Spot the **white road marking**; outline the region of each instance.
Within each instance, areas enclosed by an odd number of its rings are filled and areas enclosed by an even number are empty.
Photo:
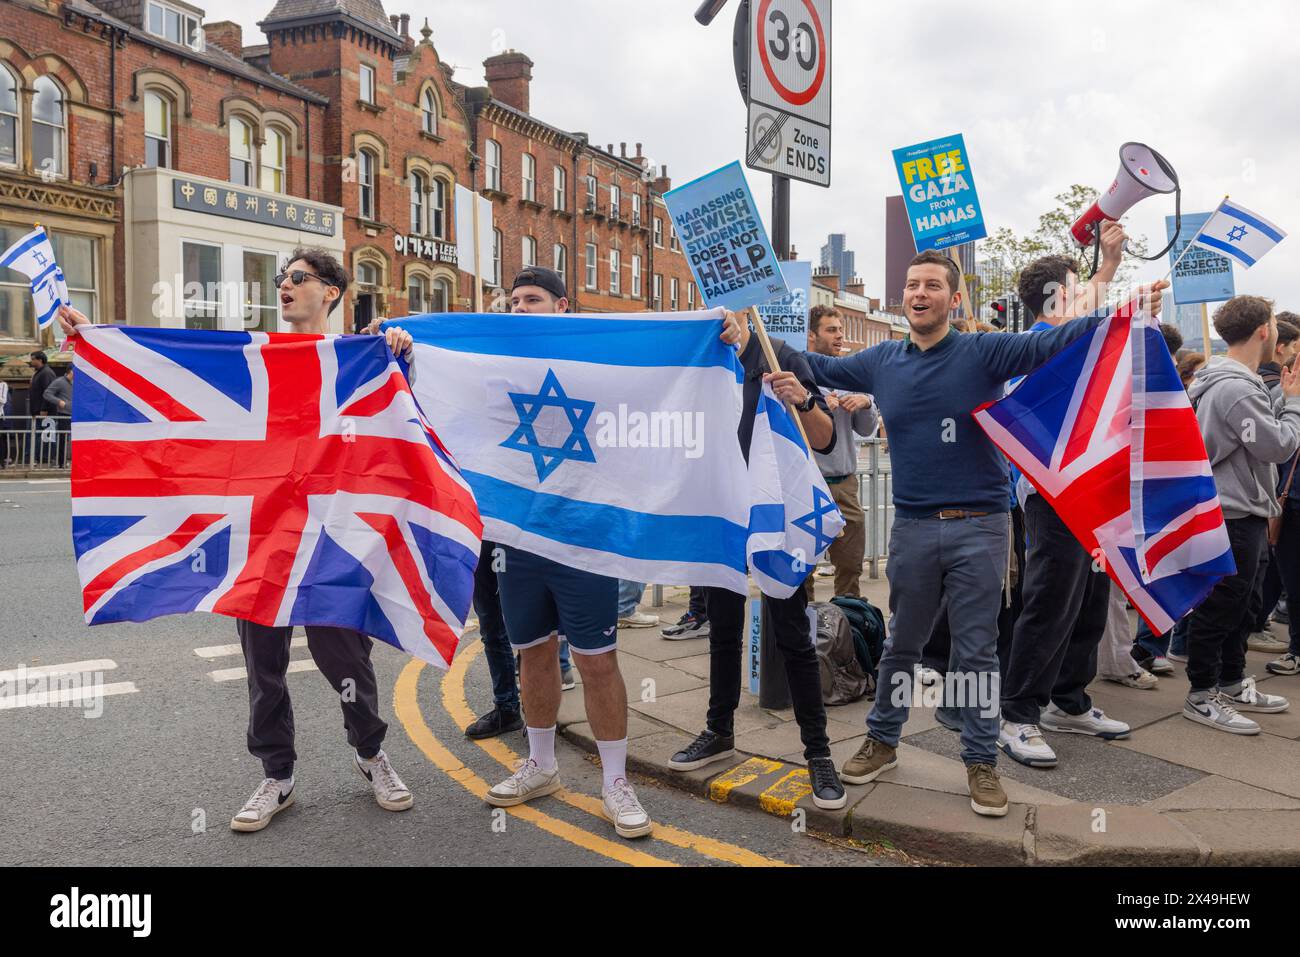
[[[16,670],[0,671],[0,683],[7,683],[22,680],[77,673],[91,673],[112,670],[118,667],[117,663],[110,659],[94,659],[63,664],[32,666],[23,666]]]
[[[50,692],[36,692],[9,697],[0,696],[0,711],[24,707],[47,706],[65,704],[78,704],[108,696],[135,693],[139,690],[133,682],[121,682],[101,685],[91,685],[75,688],[61,689]]]
[[[244,667],[216,670],[208,673],[214,682],[222,682],[246,679],[248,673]],[[287,673],[314,671],[318,670],[316,663],[309,659],[289,661]]]
[[[202,647],[194,649],[196,655],[205,659],[212,659],[230,656],[243,656],[241,644],[233,644]],[[306,647],[308,641],[304,635],[291,639],[290,648],[297,648]]]

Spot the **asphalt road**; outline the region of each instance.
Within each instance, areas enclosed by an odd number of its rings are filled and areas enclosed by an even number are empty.
[[[354,766],[332,690],[315,669],[290,674],[297,730],[297,802],[259,834],[234,834],[227,823],[261,779],[260,765],[245,751],[247,699],[233,622],[215,615],[191,614],[136,624],[85,626],[72,551],[67,482],[0,482],[0,766],[5,769],[0,782],[0,865],[170,865],[285,864],[308,865],[710,865],[774,863],[851,866],[890,863],[890,859],[797,832],[786,821],[638,780],[640,798],[663,829],[644,841],[624,842],[591,810],[600,793],[600,770],[583,752],[563,741],[557,746],[568,799],[551,796],[517,814],[495,815],[474,792],[506,776],[501,749],[524,750],[524,739],[513,734],[488,750],[466,740],[444,703],[443,675],[378,642],[373,655],[389,731],[385,747],[416,799],[411,811],[396,814],[380,809]],[[52,706],[17,697],[14,670],[71,664],[92,674],[102,693]],[[464,696],[472,710],[483,710],[491,700],[481,654],[465,674]],[[310,666],[306,648],[294,648],[292,658]]]

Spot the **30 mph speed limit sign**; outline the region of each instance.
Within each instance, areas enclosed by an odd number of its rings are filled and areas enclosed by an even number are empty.
[[[746,166],[823,186],[830,185],[831,84],[831,0],[750,0],[747,32],[749,121]]]

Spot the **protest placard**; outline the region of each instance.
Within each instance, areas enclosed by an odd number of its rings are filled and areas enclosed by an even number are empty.
[[[947,137],[893,150],[893,154],[917,251],[940,250],[987,237],[987,234],[962,134]]]

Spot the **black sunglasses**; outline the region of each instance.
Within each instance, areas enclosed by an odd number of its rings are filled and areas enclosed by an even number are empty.
[[[294,286],[300,286],[308,278],[314,279],[329,287],[334,285],[316,274],[301,270],[295,270],[291,272],[281,272],[274,277],[274,282],[277,287],[283,284],[286,278],[291,279]]]

